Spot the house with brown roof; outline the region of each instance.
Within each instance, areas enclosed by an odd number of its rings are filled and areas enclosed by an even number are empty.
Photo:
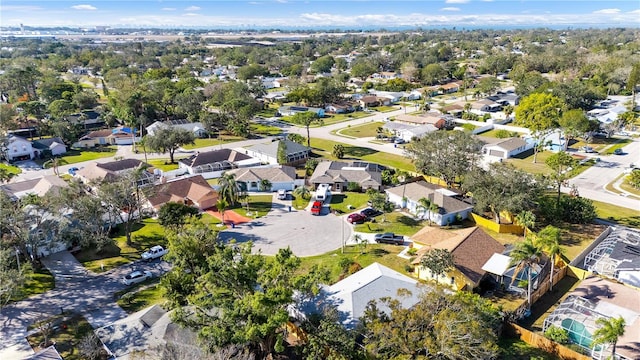
[[[54,175],[47,175],[40,178],[0,185],[0,190],[3,191],[13,199],[19,199],[28,195],[33,194],[41,197],[50,192],[56,193],[62,188],[68,187],[68,183],[59,177]]]
[[[478,227],[452,230],[445,230],[441,228],[426,226],[411,237],[414,248],[418,249],[417,256],[411,263],[416,266],[414,275],[421,279],[434,280],[452,287],[457,290],[465,290],[470,291],[477,286],[486,274],[482,267],[494,253],[500,253],[504,252],[504,246]],[[434,277],[430,270],[420,265],[422,258],[432,249],[441,249],[449,251],[454,256],[454,268],[442,276]]]
[[[353,163],[334,161],[324,161],[319,163],[311,176],[309,181],[316,187],[321,184],[330,184],[332,192],[340,192],[345,191],[349,183],[356,183],[364,190],[372,188],[378,190],[382,188],[382,181],[381,174],[382,168],[377,164],[361,162],[351,162]]]
[[[242,152],[231,149],[221,149],[204,152],[197,152],[189,157],[178,161],[179,168],[184,170],[190,174],[201,174],[206,178],[213,178],[220,177],[222,172],[237,168],[259,165],[261,163],[260,159],[255,158]]]
[[[155,186],[152,192],[153,195],[148,198],[148,207],[157,211],[165,204],[169,202],[176,202],[195,207],[200,210],[204,210],[215,206],[218,198],[218,194],[207,182],[201,175],[197,175],[191,177],[179,179],[161,184]]]
[[[140,173],[139,185],[146,185],[153,184],[155,180],[155,175],[147,169],[151,166],[137,159],[124,159],[121,160],[103,163],[94,162],[83,168],[76,171],[76,176],[86,183],[115,180],[120,175],[128,173],[142,168],[143,169]]]
[[[130,128],[121,126],[113,129],[103,129],[90,132],[80,138],[77,142],[71,146],[75,148],[89,148],[101,145],[131,145],[136,142],[140,141],[140,137],[133,134]]]
[[[443,89],[442,90],[444,94],[453,93],[454,93],[460,90],[460,85],[455,82],[452,82],[439,86],[439,89]]]
[[[446,125],[446,121],[445,117],[441,114],[436,112],[429,112],[417,115],[403,114],[397,115],[393,121],[414,125],[426,125],[428,124],[440,129],[444,128]]]
[[[421,180],[422,181],[412,182],[396,186],[385,190],[389,201],[393,203],[397,207],[406,209],[415,216],[424,219],[429,219],[438,225],[443,226],[456,222],[457,218],[466,219],[472,210],[473,206],[470,200],[455,192],[440,186]],[[423,197],[438,205],[438,210],[433,212],[425,211],[421,208],[420,201]]]
[[[272,166],[245,168],[230,170],[224,173],[231,174],[235,174],[236,181],[243,190],[248,191],[263,191],[260,185],[263,180],[268,180],[272,186],[268,189],[264,189],[264,191],[273,191],[284,190],[288,191],[293,190],[296,186],[296,172],[294,167],[282,165],[280,166]],[[301,180],[299,185],[303,185],[303,180]]]

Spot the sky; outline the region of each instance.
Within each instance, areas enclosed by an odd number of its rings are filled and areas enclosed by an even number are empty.
[[[105,26],[118,27],[157,27],[240,28],[255,27],[278,28],[298,28],[335,27],[355,29],[359,28],[430,27],[489,28],[538,27],[640,27],[640,0],[465,0],[339,0],[335,1],[315,0],[190,0],[174,1],[152,0],[60,0],[0,0],[0,26],[18,26],[49,27],[58,26],[81,27]]]

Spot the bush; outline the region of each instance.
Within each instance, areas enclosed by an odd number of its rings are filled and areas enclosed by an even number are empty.
[[[500,139],[509,138],[511,134],[510,133],[509,131],[502,129],[495,131],[495,136]]]
[[[362,267],[359,263],[355,262],[352,262],[348,269],[348,274],[350,275],[355,273],[361,270],[362,268]]]
[[[567,330],[566,329],[555,326],[550,326],[545,332],[544,334],[547,338],[556,342],[560,344],[567,344],[569,341],[569,335]]]
[[[362,189],[360,185],[358,183],[354,182],[348,182],[347,187],[347,191],[354,192],[360,192]]]
[[[584,224],[592,222],[597,217],[595,207],[590,199],[580,197],[566,196],[562,196],[558,205],[555,197],[545,197],[540,202],[540,210],[543,217],[550,223],[555,223],[563,221],[575,224]]]

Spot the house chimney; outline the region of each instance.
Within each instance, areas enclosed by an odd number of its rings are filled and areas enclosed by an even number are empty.
[[[445,195],[440,191],[436,190],[434,193],[434,203],[435,203],[440,207],[444,207],[444,199]]]

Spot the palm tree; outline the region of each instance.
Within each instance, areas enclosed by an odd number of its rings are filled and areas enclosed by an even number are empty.
[[[535,224],[536,217],[535,216],[531,211],[522,211],[516,215],[515,220],[516,223],[524,228],[524,236],[526,239],[527,233]]]
[[[544,248],[551,259],[551,271],[549,279],[550,283],[550,291],[553,287],[553,277],[555,264],[556,260],[556,256],[562,255],[563,251],[560,245],[561,233],[559,229],[555,227],[551,226],[547,226],[538,233],[537,238],[539,244]]]
[[[431,216],[431,214],[439,210],[439,206],[434,202],[428,199],[429,198],[422,198],[418,200],[417,212],[418,214],[422,213],[426,213],[428,218],[429,224],[430,227],[432,223]]]
[[[532,283],[531,274],[533,265],[539,264],[542,258],[542,249],[533,243],[533,240],[525,238],[522,242],[516,244],[510,255],[513,264],[517,264],[514,271],[512,282],[516,280],[517,276],[522,270],[527,269],[528,282],[527,287],[527,301],[529,311],[531,306],[531,287]]]
[[[224,217],[224,213],[226,208],[228,205],[228,204],[225,199],[219,198],[216,204],[216,206],[221,215],[223,225],[225,222]]]
[[[272,187],[272,183],[267,179],[262,179],[259,184],[259,187],[261,191],[265,192],[270,191]]]
[[[239,200],[240,194],[240,188],[235,178],[235,174],[223,173],[219,181],[221,198],[225,200],[230,205],[236,204]]]
[[[295,189],[294,188],[293,194],[302,198],[303,199],[308,199],[311,197],[311,193],[309,189],[305,186],[300,186]]]
[[[619,338],[625,334],[625,320],[621,316],[617,318],[600,318],[596,320],[596,324],[600,326],[594,333],[593,341],[592,345],[594,346],[600,344],[610,343],[612,346],[611,359],[615,359],[616,346]]]
[[[67,161],[61,158],[57,157],[52,157],[52,158],[44,163],[42,166],[46,168],[50,166],[53,170],[54,174],[59,177],[59,171],[58,169],[60,165],[68,164],[67,163]]]

